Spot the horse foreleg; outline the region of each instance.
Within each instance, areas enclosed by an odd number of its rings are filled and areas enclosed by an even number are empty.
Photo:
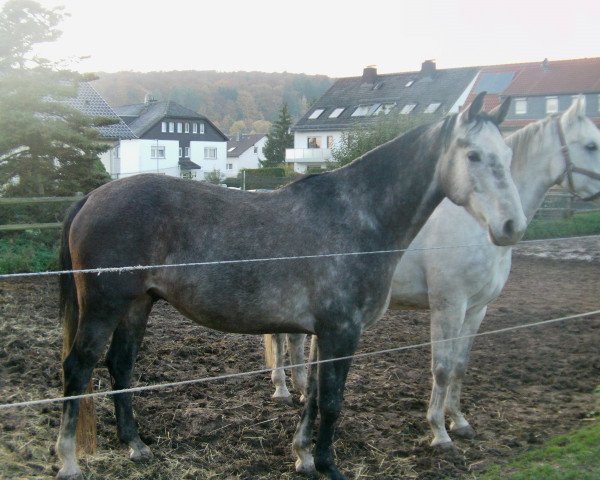
[[[69,353],[63,361],[64,397],[75,396],[83,394],[91,377],[94,368],[113,330],[116,321],[94,321],[93,317],[82,312],[79,326]],[[56,451],[62,466],[57,475],[57,479],[67,479],[71,480],[83,478],[77,461],[76,444],[76,431],[81,399],[64,400],[59,435],[56,444]]]
[[[464,308],[450,308],[447,304],[442,308],[437,308],[432,304],[431,309],[432,373],[433,379],[431,396],[427,415],[427,419],[433,432],[434,438],[431,443],[431,447],[446,448],[452,447],[452,441],[446,430],[445,424],[444,405],[450,380],[454,347],[455,341],[446,340],[457,336],[465,313]]]
[[[317,340],[315,335],[312,335],[308,369],[307,388],[307,396],[302,414],[294,435],[292,447],[297,457],[295,464],[296,471],[300,473],[311,474],[316,473],[314,461],[310,448],[313,427],[318,411],[318,405],[317,401],[318,393],[318,381],[317,377],[318,367],[314,363],[318,358]]]
[[[341,480],[346,478],[335,465],[333,451],[333,440],[334,428],[342,409],[344,387],[349,369],[352,362],[350,358],[319,364],[318,375],[318,407],[320,415],[320,421],[315,448],[315,465],[318,472],[327,475],[328,479]],[[318,337],[319,359],[324,360],[346,357],[353,355],[357,346],[361,330],[347,327],[334,332],[329,332],[325,335]]]
[[[455,346],[453,367],[449,386],[445,404],[445,409],[451,420],[450,431],[453,435],[464,438],[472,438],[476,435],[474,430],[461,412],[460,402],[462,383],[468,364],[470,353],[474,338],[470,337],[455,342]],[[478,331],[487,310],[487,306],[466,312],[465,320],[459,335],[461,337],[472,335]]]
[[[121,390],[130,388],[133,369],[136,358],[144,335],[148,317],[153,301],[148,297],[132,305],[127,317],[122,320],[113,335],[106,362],[111,378],[113,390]],[[146,460],[153,456],[149,447],[140,439],[133,413],[131,393],[115,394],[113,398],[117,423],[117,429],[119,440],[130,447],[130,459],[137,461]]]
[[[272,345],[273,365],[268,365],[273,368],[271,375],[272,382],[275,387],[275,391],[272,397],[275,401],[290,404],[292,403],[291,396],[286,384],[286,377],[284,369],[285,357],[285,334],[273,334],[271,345]]]
[[[287,334],[287,343],[291,364],[299,366],[292,367],[292,383],[295,389],[299,391],[301,395],[300,400],[302,403],[306,400],[307,376],[306,368],[304,365],[304,345],[306,338],[306,334]]]

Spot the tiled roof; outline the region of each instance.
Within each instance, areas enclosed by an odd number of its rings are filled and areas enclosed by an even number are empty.
[[[401,73],[378,75],[374,68],[371,77],[352,77],[338,79],[330,88],[308,111],[294,126],[292,130],[297,131],[348,129],[359,122],[371,122],[375,115],[359,117],[351,115],[359,105],[386,105],[395,104],[394,109],[398,111],[408,104],[417,104],[411,113],[422,113],[431,103],[440,103],[438,112],[448,112],[473,80],[479,71],[479,67],[444,69],[436,69],[432,61],[433,69]],[[309,118],[318,109],[324,110],[319,116],[313,119]],[[341,114],[331,117],[332,112],[340,108],[345,108]]]
[[[202,167],[188,159],[179,159],[179,165],[184,169],[189,170],[198,169],[202,169],[200,168]]]
[[[487,91],[484,106],[484,110],[488,111],[500,103],[500,96],[511,96],[566,95],[584,93],[600,93],[600,57],[555,61],[532,62],[526,63],[487,66],[483,67],[467,100],[466,105],[481,91]]]
[[[117,122],[114,124],[105,126],[95,127],[105,139],[128,139],[137,138],[133,132],[92,86],[89,82],[81,82],[78,86],[78,92],[77,97],[70,98],[65,102],[70,106],[91,117],[102,117],[111,119]]]
[[[175,117],[185,119],[197,119],[213,124],[206,117],[192,110],[182,106],[172,101],[151,101],[146,103],[115,107],[114,110],[120,117],[129,118],[129,126],[136,135],[141,136],[145,133],[159,121],[165,117]]]
[[[259,141],[267,135],[264,134],[248,134],[242,136],[240,140],[229,140],[227,146],[227,157],[238,157],[251,148]]]

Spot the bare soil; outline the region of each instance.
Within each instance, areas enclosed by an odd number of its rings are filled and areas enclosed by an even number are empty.
[[[489,465],[505,461],[551,437],[591,422],[596,407],[592,392],[600,382],[600,315],[478,338],[474,346],[463,397],[464,410],[478,434],[474,440],[457,440],[455,452],[442,453],[429,448],[430,433],[424,416],[431,386],[428,347],[355,360],[348,379],[344,407],[335,442],[338,465],[352,479],[401,479],[474,478]],[[136,394],[134,401],[142,436],[156,454],[152,461],[140,465],[127,460],[127,450],[117,442],[110,398],[96,400],[99,417],[98,455],[80,460],[87,479],[302,479],[294,471],[290,445],[301,407],[297,400],[293,407],[272,403],[269,374],[262,374]],[[57,315],[57,279],[37,279],[0,282],[0,403],[60,396],[60,371],[61,331]],[[135,373],[135,385],[161,383],[264,368],[261,337],[226,335],[194,325],[165,303],[158,303],[154,309]],[[481,330],[486,331],[600,309],[600,264],[597,259],[561,261],[553,258],[515,255],[511,277],[501,297],[491,307]],[[0,477],[15,479],[51,478],[58,471],[53,446],[59,427],[60,404],[0,411]],[[364,335],[358,352],[368,352],[428,341],[428,314],[424,312],[391,312]],[[95,376],[98,388],[107,389],[108,373],[100,365]]]

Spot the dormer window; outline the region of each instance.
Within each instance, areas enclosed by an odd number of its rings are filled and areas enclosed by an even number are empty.
[[[519,115],[523,115],[527,113],[527,99],[525,98],[519,98],[515,99],[515,114]]]
[[[324,111],[324,109],[322,108],[316,108],[309,117],[309,119],[317,119]]]
[[[382,113],[385,115],[389,114],[389,113],[396,105],[396,103],[387,103],[385,104],[381,104],[376,110],[374,114],[378,115]]]
[[[440,107],[441,103],[437,102],[432,102],[434,103],[429,104],[424,111],[424,113],[435,113],[438,109]]]
[[[408,104],[407,104],[401,109],[400,114],[410,114],[416,106],[416,103],[410,103]]]
[[[334,109],[329,116],[329,118],[338,118],[345,109],[344,107],[340,107]]]
[[[414,84],[414,80],[409,80],[405,85],[405,87],[409,87],[413,85]]]
[[[380,106],[380,102],[375,104],[369,105],[362,105],[358,106],[351,116],[354,117],[365,116],[369,116],[373,114]]]
[[[559,108],[558,101],[558,97],[554,96],[550,97],[546,97],[546,114],[553,114],[558,112]]]

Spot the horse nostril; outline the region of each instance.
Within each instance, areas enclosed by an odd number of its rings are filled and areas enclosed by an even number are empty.
[[[508,220],[504,225],[503,232],[507,237],[511,237],[515,234],[514,228],[514,224],[513,220]]]

